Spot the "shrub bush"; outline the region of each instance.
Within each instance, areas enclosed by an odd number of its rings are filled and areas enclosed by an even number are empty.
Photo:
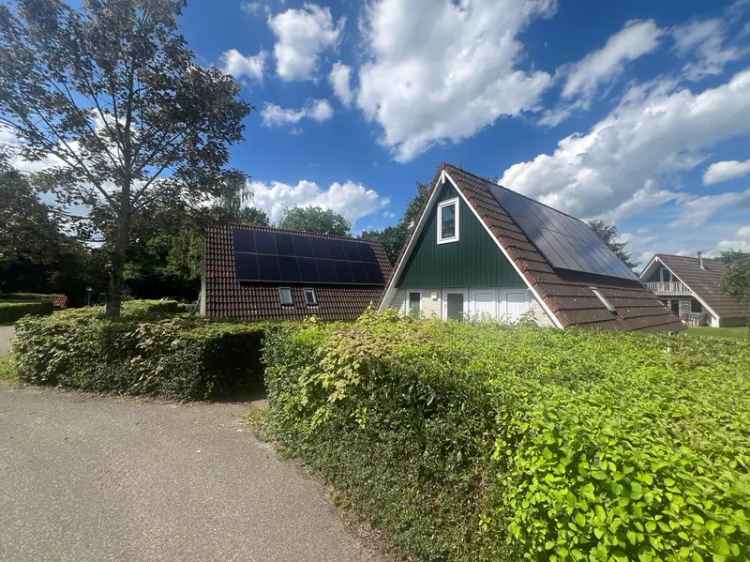
[[[7,324],[12,324],[21,318],[28,315],[46,315],[51,313],[53,309],[53,305],[50,300],[45,302],[0,302],[0,325]]]
[[[418,560],[645,560],[746,560],[750,558],[750,348],[729,340],[696,340],[666,336],[515,328],[394,319],[366,316],[351,327],[311,324],[277,331],[268,337],[264,351],[270,402],[269,428],[288,452],[302,458],[346,494],[353,508],[387,531],[396,545]]]
[[[187,400],[216,398],[239,390],[259,388],[262,384],[262,370],[259,359],[264,325],[221,324],[180,317],[158,319],[165,309],[161,304],[151,307],[146,303],[128,304],[122,318],[117,320],[105,319],[97,309],[81,309],[61,312],[47,318],[22,320],[18,325],[14,348],[19,376],[22,381],[37,384],[48,384],[91,391],[156,396],[173,399]]]

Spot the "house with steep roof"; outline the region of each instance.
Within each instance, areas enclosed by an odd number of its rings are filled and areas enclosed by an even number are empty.
[[[683,325],[583,221],[452,165],[445,164],[440,167],[432,184],[431,195],[397,263],[379,308],[396,308],[406,314],[447,319],[483,319],[512,322],[529,318],[539,324],[561,328],[577,327],[620,330],[681,330]]]
[[[640,275],[641,281],[659,297],[672,312],[685,322],[692,325],[706,325],[716,327],[741,326],[747,325],[750,314],[750,305],[743,304],[722,291],[722,280],[727,266],[719,259],[704,258],[700,253],[697,257],[663,254],[659,253],[654,256],[643,269]]]
[[[201,314],[207,318],[249,321],[274,320],[300,320],[313,316],[323,320],[354,320],[370,306],[378,306],[391,271],[391,266],[383,248],[378,242],[256,226],[223,225],[208,228],[206,234],[200,304]]]

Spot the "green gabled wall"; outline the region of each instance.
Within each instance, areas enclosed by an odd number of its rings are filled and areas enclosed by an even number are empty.
[[[437,203],[458,196],[454,188],[447,183],[442,186],[437,200],[397,283],[398,288],[412,289],[492,287],[525,288],[525,283],[502,253],[475,215],[459,196],[460,227],[459,242],[437,245]]]

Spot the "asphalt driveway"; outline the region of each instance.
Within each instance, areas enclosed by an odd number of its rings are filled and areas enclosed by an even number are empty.
[[[341,521],[321,486],[292,463],[280,460],[270,446],[255,439],[239,418],[248,406],[235,404],[177,404],[140,400],[90,396],[48,389],[11,387],[0,383],[0,560],[27,561],[190,560],[285,561],[382,561],[381,557],[367,548]]]

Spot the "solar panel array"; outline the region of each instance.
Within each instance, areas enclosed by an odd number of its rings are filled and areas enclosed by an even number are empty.
[[[490,190],[494,198],[512,217],[527,236],[537,247],[550,263],[552,267],[631,280],[637,280],[635,275],[607,246],[588,225],[581,221],[549,207],[505,188],[493,185]]]
[[[384,281],[380,265],[370,244],[360,241],[336,239],[260,230],[236,229],[233,238],[237,279],[241,281],[290,284],[383,285]]]

